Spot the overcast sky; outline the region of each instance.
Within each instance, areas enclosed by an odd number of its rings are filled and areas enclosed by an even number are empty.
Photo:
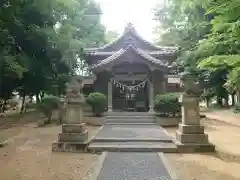
[[[156,5],[157,4],[163,4],[163,0],[96,0],[100,5],[103,12],[102,20],[103,24],[107,27],[108,30],[112,30],[121,33],[128,22],[129,22],[133,23],[135,27],[141,36],[143,36],[146,40],[153,41],[154,37],[153,32],[154,29],[156,24],[153,19],[153,9]]]

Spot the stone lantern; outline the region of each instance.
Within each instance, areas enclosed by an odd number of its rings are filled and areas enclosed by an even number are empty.
[[[179,128],[176,133],[176,145],[177,145],[180,152],[197,152],[202,151],[200,152],[206,151],[204,152],[214,151],[215,149],[214,145],[210,144],[208,140],[208,135],[204,133],[204,126],[200,124],[200,109],[199,105],[200,95],[202,94],[203,90],[200,83],[190,75],[184,75],[181,79],[181,87],[183,91],[180,96],[179,101],[181,102],[182,106],[181,110],[182,112],[182,119],[180,125],[179,123]]]
[[[85,127],[85,123],[83,123],[84,114],[83,107],[85,103],[85,99],[82,93],[81,92],[83,86],[82,82],[81,77],[75,75],[67,85],[66,94],[66,102],[65,106],[66,109],[65,116],[63,119],[62,131],[58,136],[58,141],[53,143],[52,148],[53,151],[65,151],[69,152],[83,151],[89,142],[88,137],[88,132],[86,128]]]

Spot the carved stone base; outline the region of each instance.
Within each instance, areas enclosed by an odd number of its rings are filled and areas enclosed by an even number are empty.
[[[215,151],[215,147],[214,145],[210,143],[206,144],[184,144],[177,142],[174,143],[177,145],[177,152],[182,153],[190,153],[205,152],[213,152]]]
[[[85,125],[85,123],[81,123],[83,124],[63,124],[62,127],[62,132],[65,133],[81,133],[85,131],[86,130]]]
[[[52,151],[63,152],[84,152],[89,142],[88,135],[88,131],[85,127],[85,123],[80,123],[82,124],[63,124],[62,127],[62,132],[58,134],[58,141],[53,143],[52,146]]]
[[[200,125],[187,125],[179,124],[179,129],[176,133],[176,140],[175,144],[177,145],[178,149],[178,151],[182,153],[201,152],[211,152],[215,150],[215,146],[208,141],[208,135],[204,133],[204,127]]]
[[[84,132],[80,133],[74,133],[68,132],[70,133],[59,133],[58,138],[59,142],[83,142],[88,140],[88,132],[86,129]]]
[[[206,134],[182,134],[181,132],[177,131],[176,134],[176,140],[181,143],[186,144],[192,143],[201,144],[207,144],[208,142],[208,135]]]
[[[204,126],[198,125],[187,125],[179,124],[179,128],[178,131],[183,134],[204,134]]]
[[[52,151],[57,152],[87,152],[87,147],[89,143],[89,141],[84,141],[86,142],[56,142],[52,143]]]

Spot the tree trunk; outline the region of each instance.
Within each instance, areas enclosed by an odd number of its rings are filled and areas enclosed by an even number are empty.
[[[231,93],[232,103],[232,104],[230,105],[235,106],[236,102],[235,101],[235,94],[236,93],[232,94]]]
[[[47,124],[51,124],[52,115],[52,111],[51,113],[48,113],[47,116]]]
[[[25,100],[26,98],[25,91],[24,90],[23,95],[22,99],[23,97],[22,102],[20,113],[21,115],[26,107],[25,106]]]
[[[3,106],[2,113],[4,113],[6,109],[7,101],[5,98],[4,101]]]
[[[33,101],[33,96],[30,96],[30,100],[29,103],[32,103]]]
[[[45,94],[46,93],[42,92],[40,94],[40,98],[43,99]]]
[[[221,108],[222,104],[222,97],[221,96],[217,96],[217,103]]]
[[[3,112],[4,106],[4,101],[2,99],[0,102],[0,114],[4,113]]]
[[[240,90],[238,90],[237,93],[237,101],[239,105],[240,103]]]
[[[210,98],[206,98],[206,106],[209,107],[210,102]]]
[[[225,107],[229,107],[229,95],[227,94],[228,95],[224,98],[225,100],[225,105],[224,103]]]
[[[40,102],[39,93],[36,93],[36,102],[39,103]]]

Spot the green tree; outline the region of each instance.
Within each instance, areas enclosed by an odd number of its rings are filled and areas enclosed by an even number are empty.
[[[235,61],[236,57],[230,55],[235,55],[239,54],[239,13],[238,13],[240,5],[238,0],[234,0],[226,1],[222,0],[210,1],[170,0],[163,9],[156,8],[155,18],[162,23],[162,27],[164,31],[162,38],[158,41],[162,43],[179,46],[179,55],[176,63],[180,71],[184,71],[197,72],[198,76],[201,76],[207,80],[206,86],[206,90],[216,95],[219,104],[222,104],[223,97],[228,102],[228,93],[235,93],[234,91],[239,90],[236,86],[239,73],[238,66],[231,68],[231,61]],[[226,59],[224,68],[221,63],[220,63],[222,59]]]
[[[101,11],[97,3],[91,0],[71,0],[67,1],[61,0],[54,0],[50,1],[46,0],[23,0],[19,1],[13,0],[3,0],[0,5],[0,36],[1,40],[0,61],[0,98],[7,100],[14,90],[18,90],[23,97],[23,101],[26,95],[32,96],[36,95],[38,102],[45,93],[57,95],[64,93],[64,87],[70,75],[74,74],[78,65],[77,61],[78,57],[84,60],[83,49],[89,46],[98,46],[104,42],[105,28],[101,25],[100,20]]]
[[[105,37],[106,40],[106,43],[110,43],[111,42],[119,37],[119,33],[115,31],[110,31],[110,30],[106,32],[106,37],[105,35],[106,39]]]

